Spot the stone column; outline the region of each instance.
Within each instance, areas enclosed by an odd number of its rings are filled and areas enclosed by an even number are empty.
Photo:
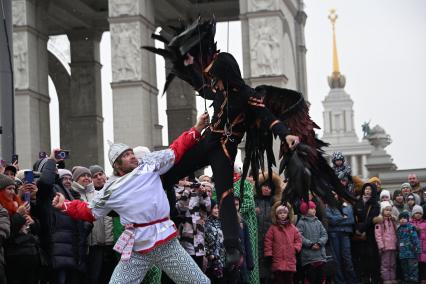
[[[362,176],[363,178],[367,178],[368,177],[368,173],[366,165],[367,163],[367,155],[362,155]]]
[[[102,36],[102,32],[92,30],[82,29],[72,31],[67,35],[70,41],[71,59],[71,70],[70,93],[72,98],[68,106],[69,122],[68,120],[69,128],[73,135],[61,143],[63,148],[71,150],[71,160],[67,163],[71,166],[78,165],[89,166],[93,164],[104,165],[103,132],[102,99],[101,84],[101,74],[100,53],[99,45]]]
[[[49,105],[50,101],[48,90],[47,21],[47,1],[14,0],[12,4],[13,20],[13,38],[14,44],[13,48],[14,64],[15,88],[15,110],[19,110],[16,114],[15,125],[16,123],[16,140],[17,154],[19,154],[21,168],[30,168],[35,160],[38,158],[38,152],[43,151],[50,152],[50,134]]]
[[[111,42],[112,74],[113,107],[114,127],[114,141],[126,143],[131,146],[143,145],[153,149],[162,145],[161,132],[161,127],[158,123],[158,104],[157,100],[158,92],[156,85],[156,66],[154,54],[140,48],[145,45],[154,46],[154,41],[151,36],[155,29],[154,22],[154,6],[152,0],[109,0],[109,7]]]
[[[296,32],[295,34],[296,38],[297,54],[297,71],[296,69],[297,77],[297,89],[304,94],[305,99],[308,99],[307,79],[306,62],[306,54],[307,50],[305,42],[305,37],[304,30],[307,17],[306,13],[304,12],[303,1],[301,0],[297,2],[299,6],[295,19],[296,19],[295,28]]]
[[[240,14],[242,34],[242,40],[244,72],[244,77],[253,87],[262,84],[266,84],[293,89],[297,89],[301,86],[298,82],[298,67],[302,66],[298,64],[297,55],[298,50],[297,44],[303,47],[303,35],[300,30],[303,28],[303,15],[299,15],[299,23],[296,19],[299,9],[295,1],[269,0],[257,1],[259,0],[240,0]],[[274,144],[275,153],[278,153],[279,145],[276,140]],[[299,29],[298,35],[299,39],[296,41],[296,24]]]
[[[357,157],[356,155],[352,155],[351,157],[350,155],[351,161],[352,175],[358,175],[358,164]]]
[[[167,93],[167,111],[166,109],[168,124],[168,135],[169,145],[176,138],[184,131],[188,129],[195,124],[197,117],[196,101],[194,91],[190,85],[183,81],[179,79],[175,79],[168,88]]]

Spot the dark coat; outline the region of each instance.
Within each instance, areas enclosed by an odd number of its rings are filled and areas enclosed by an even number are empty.
[[[3,247],[5,240],[9,237],[10,233],[10,221],[9,216],[7,210],[0,206],[0,265],[4,265],[4,251]],[[0,280],[2,279],[0,276]]]
[[[79,199],[75,192],[72,193],[56,183],[56,166],[54,160],[48,160],[43,168],[41,176],[38,182],[37,204],[41,229],[41,246],[47,254],[50,264],[53,269],[70,268],[84,270],[86,257],[88,252],[87,238],[91,230],[91,226],[88,222],[76,221],[67,215],[53,208],[51,204],[53,198],[57,192],[62,193],[67,200]]]
[[[26,220],[23,216],[18,213],[16,213],[10,217],[10,224],[11,230],[9,239],[7,239],[5,247],[6,255],[6,264],[8,257],[17,256],[33,256],[39,254],[39,241],[37,235],[39,230],[39,226],[37,222],[30,226],[28,233],[24,233],[20,230],[25,224]]]

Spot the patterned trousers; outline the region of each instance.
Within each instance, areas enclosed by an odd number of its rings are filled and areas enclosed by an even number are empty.
[[[201,283],[210,284],[210,280],[203,273],[196,263],[182,247],[176,239],[172,239],[171,241],[157,247],[153,250],[145,254],[133,252],[130,259],[127,261],[120,261],[116,267],[110,280],[110,284],[139,284],[142,280],[149,269],[155,265],[169,276],[176,284],[203,284]]]
[[[400,261],[403,274],[403,283],[418,283],[418,260],[416,259],[401,259]]]

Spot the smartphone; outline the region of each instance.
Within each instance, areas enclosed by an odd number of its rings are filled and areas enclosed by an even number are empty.
[[[33,183],[34,179],[33,171],[25,171],[24,174],[24,178],[25,176],[24,181],[26,183]]]
[[[28,202],[29,203],[31,199],[31,192],[24,192],[24,193],[22,197],[24,202]]]
[[[13,154],[15,155],[12,155],[11,163],[12,165],[16,163],[15,162],[18,164],[19,159],[18,158],[18,154]]]
[[[58,159],[69,159],[69,155],[70,151],[68,150],[63,150],[59,151],[55,151],[55,158]]]
[[[2,167],[6,167],[7,165],[7,161],[2,159],[0,161]]]
[[[47,157],[47,153],[43,151],[40,151],[39,154],[39,159],[43,159]]]

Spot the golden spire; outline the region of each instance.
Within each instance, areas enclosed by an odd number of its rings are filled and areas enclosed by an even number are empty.
[[[332,24],[333,34],[333,74],[339,74],[340,72],[339,67],[339,63],[337,51],[336,37],[335,28],[335,23],[338,17],[338,16],[336,13],[335,9],[331,9],[328,17]]]

